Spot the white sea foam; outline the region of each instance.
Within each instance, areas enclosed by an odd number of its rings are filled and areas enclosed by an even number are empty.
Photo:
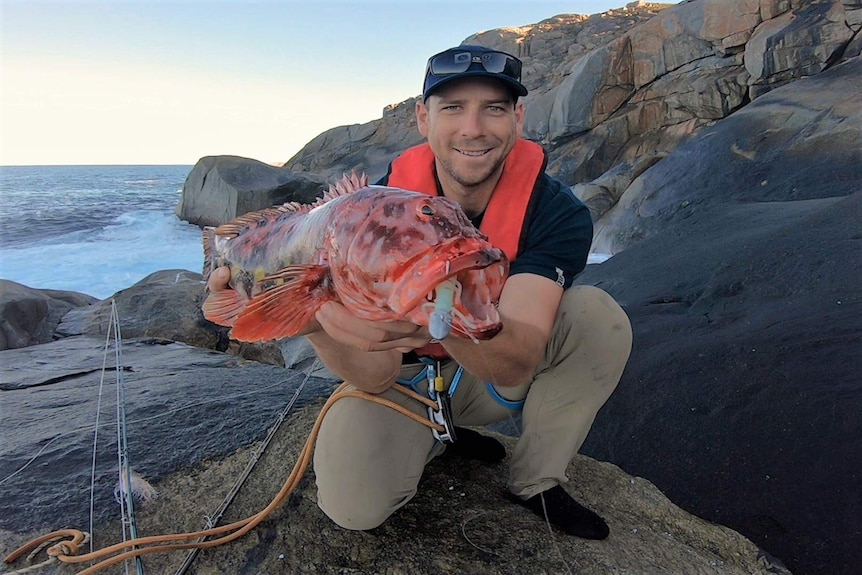
[[[99,230],[79,231],[33,243],[26,247],[3,248],[0,252],[0,276],[34,288],[78,291],[102,299],[130,286],[153,272],[166,269],[185,269],[199,272],[202,266],[201,229],[180,221],[172,214],[155,211],[141,211],[123,214],[114,223]]]
[[[598,264],[602,263],[612,257],[612,254],[596,253],[589,253],[587,264]]]
[[[185,166],[36,166],[32,167],[3,167],[0,171],[0,277],[35,288],[77,291],[103,299],[134,284],[150,273],[166,269],[201,270],[203,260],[200,229],[179,220],[174,213],[181,186],[191,167]]]

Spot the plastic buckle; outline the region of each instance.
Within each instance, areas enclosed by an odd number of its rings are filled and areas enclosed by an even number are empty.
[[[444,443],[452,443],[456,440],[456,436],[449,395],[446,392],[436,393],[436,398],[438,410],[428,407],[428,413],[429,419],[433,422],[444,427],[444,431],[441,433],[436,429],[432,429],[432,433],[435,439]]]

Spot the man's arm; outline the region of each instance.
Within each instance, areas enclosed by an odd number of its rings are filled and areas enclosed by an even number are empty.
[[[498,308],[503,324],[503,330],[491,340],[476,342],[466,339],[451,337],[441,342],[448,354],[471,374],[502,387],[519,385],[530,380],[545,354],[545,350],[550,337],[563,291],[562,287],[550,279],[530,273],[519,273],[508,278],[501,295]]]
[[[507,279],[500,298],[498,309],[503,321],[503,330],[490,340],[475,342],[469,339],[450,337],[441,342],[450,356],[472,374],[502,387],[519,385],[530,380],[543,357],[552,331],[563,289],[552,280],[535,274],[521,273]],[[382,392],[392,384],[400,369],[401,354],[426,345],[431,337],[427,329],[408,322],[370,322],[356,318],[340,304],[327,302],[315,316],[323,329],[307,336],[324,364],[331,370],[360,389],[376,393]]]
[[[508,277],[501,296],[498,308],[503,321],[503,330],[491,340],[475,343],[471,340],[452,337],[445,339],[442,343],[447,352],[470,373],[501,386],[515,386],[529,380],[543,357],[563,291],[554,281],[534,274],[524,273]],[[371,322],[357,318],[339,303],[328,302],[315,314],[316,325],[310,326],[306,336],[321,360],[329,369],[359,389],[378,394],[392,385],[400,369],[402,353],[425,346],[431,338],[427,329],[408,322]],[[211,290],[227,289],[228,272],[211,276],[209,284]]]

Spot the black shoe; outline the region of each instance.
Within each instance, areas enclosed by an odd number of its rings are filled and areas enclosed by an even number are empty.
[[[565,532],[585,539],[600,540],[607,538],[609,534],[609,529],[606,523],[600,516],[583,506],[572,498],[561,486],[557,485],[526,500],[509,493],[509,497],[514,501],[528,508],[541,518]]]
[[[504,446],[497,440],[491,437],[483,435],[475,431],[468,429],[455,426],[455,435],[456,439],[454,443],[447,444],[445,454],[455,456],[463,457],[489,463],[495,463],[505,458],[506,454]]]

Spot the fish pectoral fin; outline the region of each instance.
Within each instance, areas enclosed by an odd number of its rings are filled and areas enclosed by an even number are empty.
[[[202,307],[203,314],[206,319],[216,324],[229,327],[233,326],[248,302],[239,292],[233,289],[226,289],[224,290],[210,292]]]
[[[334,295],[328,286],[329,268],[324,265],[308,265],[306,266],[291,266],[265,277],[262,281],[283,280],[284,283],[269,288],[251,300],[234,324],[230,334],[232,338],[242,341],[251,342],[272,340],[296,336],[313,318],[315,313],[325,301],[334,299]]]

